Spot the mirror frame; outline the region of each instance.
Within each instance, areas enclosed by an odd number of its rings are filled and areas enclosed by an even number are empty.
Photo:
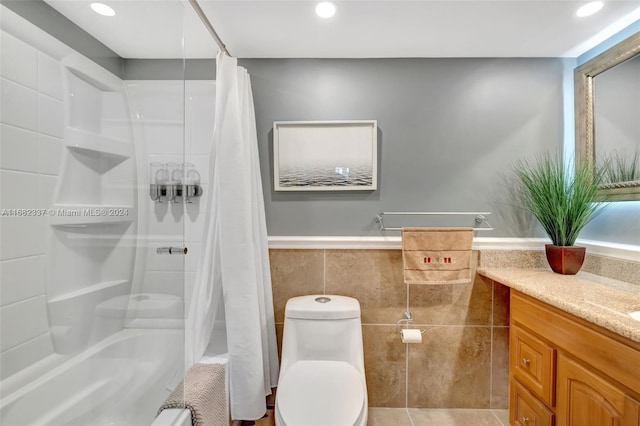
[[[635,56],[640,54],[640,31],[596,56],[578,67],[574,71],[575,109],[575,149],[577,166],[585,164],[594,169],[596,163],[595,154],[594,101],[594,77],[615,66]],[[603,185],[598,191],[596,201],[623,201],[640,200],[640,181],[614,183]]]

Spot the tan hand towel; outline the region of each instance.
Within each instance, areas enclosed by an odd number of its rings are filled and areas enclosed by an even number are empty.
[[[174,408],[185,408],[191,411],[192,426],[229,426],[229,419],[225,417],[226,410],[225,367],[219,364],[195,364],[188,370],[184,380],[171,394],[158,410],[158,415],[163,409]]]
[[[448,284],[467,283],[471,281],[471,250],[473,238],[473,228],[402,228],[403,259],[404,265],[404,279],[406,284]]]

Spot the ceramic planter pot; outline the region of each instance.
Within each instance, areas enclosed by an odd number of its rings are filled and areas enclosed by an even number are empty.
[[[573,246],[558,246],[550,244],[545,245],[546,256],[549,264],[552,270],[557,273],[567,275],[575,275],[581,268],[584,261],[586,249],[585,247]]]

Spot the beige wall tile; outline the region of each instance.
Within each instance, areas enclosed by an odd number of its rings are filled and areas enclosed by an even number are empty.
[[[510,288],[497,282],[494,282],[493,289],[493,326],[509,326]]]
[[[489,327],[468,327],[445,326],[428,328],[422,343],[409,345],[408,407],[449,408],[489,408],[491,347],[491,333]]]
[[[363,324],[395,324],[401,317],[406,308],[406,286],[403,281],[402,266],[402,250],[327,250],[326,257],[326,293],[349,296],[359,299]]]
[[[278,358],[280,365],[282,361],[282,341],[284,325],[283,323],[276,323],[275,326],[276,332],[276,336],[278,351]],[[276,397],[276,393],[277,389],[273,387],[272,391],[274,392],[272,394],[267,396],[267,404],[271,405],[275,404]]]
[[[491,411],[479,410],[451,409],[422,409],[412,408],[408,410],[414,426],[471,426],[502,426],[500,422]]]
[[[509,375],[508,371],[509,355],[509,328],[505,327],[493,327],[492,350],[492,376],[491,397],[490,406],[494,409],[504,409],[508,408],[508,387]]]
[[[476,250],[472,251],[471,263],[472,275],[475,275],[475,272],[479,265],[480,259],[480,252]]]
[[[506,403],[506,383],[508,351],[508,322],[508,287],[475,276],[474,284],[464,285],[410,286],[410,307],[417,324],[431,327],[422,344],[409,345],[409,407],[503,408]],[[406,309],[406,286],[402,279],[402,250],[326,250],[288,250],[272,249],[270,254],[279,357],[281,353],[285,303],[290,297],[326,292],[354,297],[361,301],[365,363],[370,407],[406,407],[406,346],[401,343],[395,324]],[[492,360],[491,323],[500,327],[494,328]],[[474,268],[478,261],[479,253],[474,252]],[[381,412],[380,419],[393,414]],[[459,327],[462,325],[479,325],[484,327]],[[490,384],[494,389],[490,395]]]
[[[402,408],[369,408],[367,426],[413,426],[406,410]]]
[[[405,407],[406,379],[405,345],[401,343],[400,337],[395,326],[363,325],[363,335],[365,370],[368,393],[368,403],[370,407]]]
[[[269,251],[270,257],[271,275],[275,316],[275,322],[284,322],[284,311],[287,300],[292,297],[313,294],[320,294],[324,292],[324,250],[297,250],[273,249]]]
[[[278,359],[281,360],[282,356],[282,340],[283,336],[284,324],[282,323],[276,323],[275,325],[276,331],[276,335],[278,350]]]
[[[409,305],[416,324],[447,325],[491,325],[492,286],[476,275],[473,283],[467,284],[421,285],[409,285]]]

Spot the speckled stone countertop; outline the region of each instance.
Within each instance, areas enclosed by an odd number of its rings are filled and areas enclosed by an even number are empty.
[[[574,276],[561,275],[542,269],[478,268],[477,273],[560,309],[634,341],[640,342],[640,321],[635,320],[628,315],[629,312],[640,310],[640,286],[610,279],[584,272],[580,272]]]

